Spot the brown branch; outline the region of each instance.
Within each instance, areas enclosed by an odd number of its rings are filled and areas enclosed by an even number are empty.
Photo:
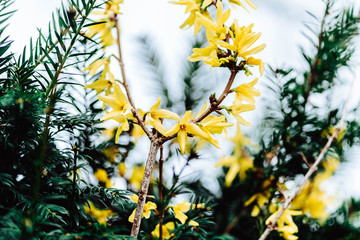
[[[115,22],[115,26],[117,34],[117,42],[118,48],[119,58],[115,58],[118,60],[121,70],[122,78],[123,80],[122,85],[124,86],[128,100],[132,108],[131,110],[134,116],[138,121],[138,123],[144,131],[150,140],[154,140],[154,136],[145,125],[145,123],[139,113],[133,101],[126,78],[124,65],[122,55],[120,40],[120,28],[119,23],[117,18],[117,14],[114,14],[114,16],[112,20]]]
[[[265,240],[272,230],[274,230],[276,224],[279,219],[285,211],[285,210],[289,208],[291,203],[307,182],[311,176],[318,168],[317,168],[320,163],[324,157],[331,145],[338,135],[344,123],[345,117],[347,113],[348,106],[351,94],[349,94],[344,110],[343,114],[333,134],[332,135],[328,140],[325,146],[320,153],[316,159],[314,163],[310,168],[299,185],[297,187],[295,191],[284,203],[274,221],[269,224],[266,229],[260,237],[259,240]]]
[[[231,74],[227,84],[223,92],[220,96],[216,101],[216,102],[211,104],[208,109],[197,118],[196,118],[194,122],[198,123],[202,121],[204,119],[210,114],[218,109],[218,107],[227,96],[229,93],[231,89],[231,87],[235,79],[236,75],[239,72],[236,70],[231,70]]]
[[[219,106],[231,91],[231,87],[235,79],[236,75],[238,72],[238,70],[236,69],[230,69],[231,73],[231,74],[227,83],[227,84],[219,98],[213,103],[211,103],[211,104],[207,110],[196,119],[192,121],[198,123],[200,122],[210,114],[215,111],[217,111]],[[159,139],[160,143],[161,144],[177,136],[177,133],[174,134],[169,136],[163,137]]]
[[[143,211],[150,182],[152,172],[155,161],[156,155],[160,146],[160,145],[157,140],[152,140],[151,143],[147,161],[146,164],[144,175],[142,182],[138,200],[137,207],[131,231],[131,237],[133,237],[137,238],[140,227]]]
[[[159,168],[159,199],[162,204],[163,198],[162,188],[163,184],[163,165],[164,161],[163,154],[163,145],[160,146],[160,151]],[[163,223],[164,211],[162,211],[161,215],[160,213],[159,230],[159,240],[162,240],[163,231],[162,230]]]

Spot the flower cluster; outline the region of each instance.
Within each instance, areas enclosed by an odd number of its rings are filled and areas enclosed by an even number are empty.
[[[209,46],[202,48],[197,48],[193,49],[193,55],[187,59],[193,61],[200,61],[204,59],[205,63],[213,67],[220,67],[222,66],[234,69],[245,70],[247,74],[252,74],[247,66],[251,66],[255,65],[259,67],[260,75],[262,75],[264,70],[264,63],[260,59],[256,59],[251,56],[262,51],[267,46],[263,44],[253,47],[253,45],[260,37],[262,33],[256,33],[252,31],[254,25],[252,24],[246,27],[244,26],[240,26],[236,19],[229,28],[225,23],[229,18],[232,11],[229,9],[223,13],[223,6],[221,1],[217,1],[216,6],[217,8],[216,21],[207,15],[203,15],[199,12],[196,13],[197,18],[196,19],[197,25],[195,25],[195,34],[199,31],[201,26],[204,26],[206,30],[206,34]]]
[[[112,34],[112,30],[115,26],[115,18],[116,14],[120,14],[119,10],[120,10],[119,4],[124,2],[122,1],[124,0],[113,0],[106,2],[106,6],[105,11],[99,12],[93,12],[93,14],[100,16],[98,21],[93,24],[94,25],[89,26],[89,33],[86,35],[90,38],[97,34],[101,35],[100,36],[102,46],[103,45],[104,49],[105,47],[113,45],[115,40]]]

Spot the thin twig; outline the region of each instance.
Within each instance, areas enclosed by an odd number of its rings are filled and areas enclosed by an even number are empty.
[[[163,165],[164,161],[163,154],[163,145],[161,145],[160,147],[160,151],[159,168],[159,199],[161,204],[163,200],[162,185],[163,187]],[[162,240],[162,236],[163,232],[162,229],[163,223],[164,211],[162,211],[161,215],[160,213],[160,217],[159,226],[160,224],[159,233],[159,240]]]
[[[153,141],[151,141],[151,143],[147,161],[146,164],[144,175],[142,182],[138,200],[137,207],[131,231],[131,237],[137,237],[140,228],[141,220],[145,203],[148,190],[150,182],[152,172],[157,152],[160,146],[157,140]]]
[[[305,185],[311,176],[317,169],[318,166],[324,157],[334,140],[335,140],[344,124],[345,118],[346,115],[348,110],[348,106],[351,96],[351,90],[353,89],[352,87],[348,96],[344,111],[341,118],[339,122],[335,128],[335,130],[331,137],[329,138],[325,146],[320,153],[316,159],[314,163],[310,168],[299,185],[297,187],[294,193],[288,198],[287,198],[285,202],[281,208],[275,219],[268,225],[266,229],[260,237],[259,240],[265,240],[266,238],[275,227],[276,224],[279,219],[285,211],[285,210],[289,208],[291,203],[297,195],[302,189]]]
[[[200,122],[210,114],[215,111],[217,111],[219,106],[231,91],[231,87],[235,79],[236,75],[238,72],[238,70],[234,70],[230,69],[231,73],[231,74],[227,83],[227,84],[219,98],[213,103],[212,103],[207,110],[192,122],[197,123],[199,123]],[[161,138],[160,141],[161,144],[177,136],[177,133],[175,133],[175,134]]]
[[[120,40],[120,28],[119,23],[117,18],[117,14],[114,14],[113,21],[115,22],[115,26],[117,34],[117,42],[118,48],[119,58],[115,58],[118,60],[121,70],[122,78],[123,80],[122,85],[124,86],[128,100],[132,108],[131,110],[134,116],[138,121],[138,123],[144,131],[150,140],[154,140],[154,136],[145,125],[145,123],[139,113],[133,101],[126,78],[124,65],[122,55]]]
[[[195,120],[196,123],[198,123],[202,121],[204,119],[210,114],[214,111],[218,109],[218,107],[227,96],[229,93],[232,85],[238,72],[237,70],[231,70],[231,74],[229,78],[228,82],[223,92],[220,96],[216,101],[216,102],[210,105],[208,109],[197,118]]]

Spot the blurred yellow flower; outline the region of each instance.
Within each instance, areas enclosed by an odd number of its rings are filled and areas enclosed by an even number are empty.
[[[325,169],[321,172],[317,173],[312,181],[308,182],[294,200],[290,206],[294,209],[300,209],[306,214],[314,218],[318,219],[321,224],[329,217],[329,213],[327,211],[327,207],[333,203],[334,197],[328,196],[324,190],[321,190],[320,185],[326,180],[332,176],[334,172],[338,167],[339,163],[339,157],[336,155],[328,155],[325,160],[322,164]]]
[[[251,216],[254,217],[258,216],[260,212],[261,207],[265,205],[268,201],[271,195],[270,192],[267,191],[262,193],[257,193],[251,196],[244,204],[245,207],[250,205],[251,204],[256,201],[256,206],[255,204],[251,212]]]
[[[91,202],[89,202],[89,206],[85,205],[84,208],[85,212],[96,219],[101,224],[102,224],[106,225],[107,219],[113,215],[113,213],[110,209],[104,210],[97,209]]]
[[[180,148],[181,153],[184,154],[185,150],[186,142],[188,133],[193,135],[197,137],[203,138],[207,140],[208,139],[208,135],[195,123],[190,121],[190,116],[191,118],[192,111],[186,111],[183,118],[181,119],[179,123],[177,123],[170,128],[165,134],[165,136],[168,136],[177,133],[177,137],[179,142]]]
[[[103,68],[102,74],[106,74],[104,76],[108,73],[110,73],[110,66],[109,68],[110,63],[110,59],[108,58],[101,58],[103,59],[99,59],[94,62],[88,67],[84,69],[84,71],[89,70],[89,75],[93,76],[98,70],[100,67],[104,65],[104,70]]]
[[[115,41],[115,40],[112,34],[112,30],[115,26],[115,22],[112,20],[114,15],[114,12],[110,11],[107,11],[103,12],[94,12],[92,13],[100,16],[100,18],[97,22],[99,24],[95,24],[88,27],[89,31],[90,32],[86,35],[90,38],[97,34],[101,34],[100,35],[101,42],[104,47],[113,45]]]
[[[203,208],[205,207],[203,203],[198,204],[194,205],[196,204],[187,203],[184,199],[184,202],[176,205],[174,206],[169,206],[173,209],[175,216],[176,219],[180,220],[181,223],[184,224],[188,218],[184,213],[189,211],[192,207],[192,209],[199,208]],[[196,222],[192,220],[190,222],[189,220],[189,225],[193,226],[197,226],[200,225]]]
[[[261,207],[263,207],[268,201],[271,196],[270,189],[271,186],[275,178],[274,177],[274,176],[269,177],[271,178],[266,179],[262,182],[261,191],[261,192],[255,194],[250,197],[244,204],[245,207],[250,205],[251,204],[256,201],[256,206],[255,204],[252,210],[251,215],[253,217],[254,217],[258,216],[260,212]]]
[[[117,168],[120,176],[123,177],[124,177],[126,169],[125,163],[123,162],[122,162],[118,164]]]
[[[304,214],[300,211],[295,211],[290,209],[286,209],[282,215],[277,222],[277,230],[280,234],[282,236],[287,240],[294,240],[298,239],[298,237],[292,234],[294,234],[298,232],[298,228],[294,221],[293,222],[292,216],[300,215]],[[279,209],[271,215],[266,221],[265,224],[268,225],[275,219],[277,215],[280,211],[280,209]]]
[[[225,177],[225,186],[227,187],[231,186],[232,182],[238,174],[240,178],[240,180],[244,180],[246,176],[246,171],[252,168],[253,168],[253,159],[248,156],[230,156],[228,157],[224,157],[214,166],[217,167],[222,166],[229,167],[229,169]]]
[[[94,175],[97,179],[97,180],[102,182],[106,182],[106,181],[108,178],[107,172],[103,169],[98,169],[94,174]]]
[[[164,135],[167,131],[167,129],[163,126],[161,120],[159,119],[172,119],[178,121],[180,121],[180,117],[175,113],[172,112],[168,110],[162,109],[158,109],[160,105],[161,99],[161,97],[160,96],[157,100],[157,101],[151,108],[147,116],[149,120],[150,125],[151,125],[159,132]]]
[[[151,202],[147,202],[144,206],[142,217],[145,217],[147,219],[149,218],[151,214],[151,210],[155,210],[157,207],[157,205],[155,203]],[[134,220],[135,215],[136,211],[136,208],[135,208],[132,213],[129,217],[128,220],[129,222],[133,222]],[[135,202],[136,204],[138,201],[138,195],[134,194],[131,196],[131,200]]]
[[[136,165],[132,167],[134,168],[133,169],[131,177],[130,176],[129,181],[132,187],[136,190],[140,190],[141,184],[143,177],[145,169],[145,166],[143,165],[140,166]]]
[[[175,224],[173,222],[169,222],[167,223],[162,225],[162,238],[165,239],[170,239],[172,237],[171,233],[174,228],[175,228]],[[154,231],[151,232],[152,236],[156,238],[159,238],[160,236],[160,224],[157,224]]]
[[[83,87],[86,89],[90,88],[96,90],[97,94],[98,94],[103,91],[106,90],[105,92],[105,96],[109,95],[111,91],[112,86],[115,82],[115,80],[112,74],[110,73],[109,75],[109,79],[106,79],[106,78],[102,76],[101,78],[97,80],[92,83],[85,86]]]
[[[229,3],[233,5],[235,5],[235,4],[240,6],[244,8],[246,10],[247,10],[245,6],[239,1],[241,0],[229,0]],[[244,0],[251,8],[255,9],[259,8],[253,3],[251,2],[253,1],[248,0]]]
[[[120,14],[119,9],[120,11],[120,7],[119,4],[123,3],[123,0],[110,0],[106,2],[106,9],[107,13],[108,11],[112,12],[116,14]]]

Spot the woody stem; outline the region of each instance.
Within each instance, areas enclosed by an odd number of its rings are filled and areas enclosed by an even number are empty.
[[[126,78],[124,65],[122,55],[120,40],[120,28],[119,23],[117,18],[117,14],[115,14],[113,18],[114,23],[115,21],[115,26],[117,34],[117,42],[119,58],[116,59],[118,60],[121,70],[122,78],[123,80],[122,85],[124,86],[128,100],[132,108],[131,110],[134,116],[137,120],[140,126],[144,131],[150,140],[151,140],[155,139],[153,135],[145,125],[145,124],[136,107],[133,101],[129,88]]]
[[[157,153],[160,147],[160,145],[157,140],[151,140],[151,143],[149,152],[147,160],[144,174],[139,195],[137,206],[135,214],[134,220],[131,231],[131,237],[137,237],[140,228],[141,220],[146,199],[150,182],[151,176]]]

